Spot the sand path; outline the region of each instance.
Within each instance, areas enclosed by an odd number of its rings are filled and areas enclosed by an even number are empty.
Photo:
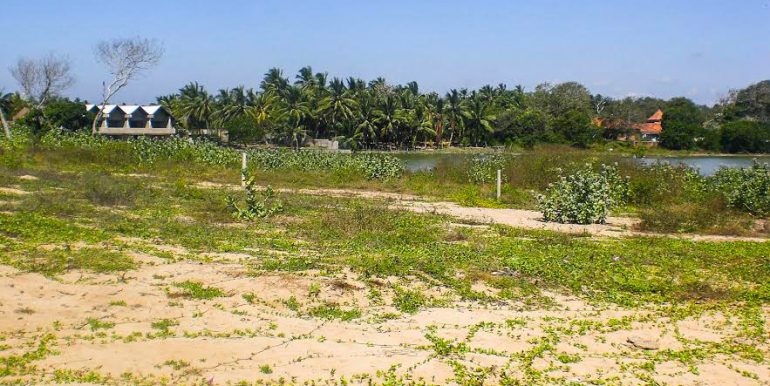
[[[575,234],[584,234],[603,237],[636,236],[665,237],[682,238],[695,241],[731,241],[768,242],[767,238],[693,234],[664,234],[634,231],[634,225],[639,222],[639,218],[625,217],[608,217],[606,224],[592,224],[588,225],[570,224],[563,224],[543,221],[541,212],[522,209],[467,207],[451,202],[433,200],[429,198],[407,194],[349,189],[296,189],[280,188],[275,190],[282,193],[294,193],[310,195],[338,197],[351,197],[386,200],[390,206],[422,213],[433,213],[450,216],[467,221],[489,224],[501,224],[519,228],[547,230]],[[202,188],[223,188],[235,190],[241,188],[237,185],[202,182],[195,185]]]

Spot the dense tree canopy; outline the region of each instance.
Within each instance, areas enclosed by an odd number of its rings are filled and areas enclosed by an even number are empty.
[[[702,113],[696,105],[688,99],[679,97],[673,99],[667,103],[662,123],[663,127],[663,131],[661,134],[661,141],[662,145],[668,148],[678,150],[685,150],[695,148],[697,139],[703,135],[702,125],[704,121]]]
[[[392,85],[381,77],[368,82],[357,78],[329,78],[326,73],[316,73],[308,66],[299,70],[293,81],[277,68],[268,70],[256,91],[242,87],[210,93],[197,83],[190,83],[175,94],[158,98],[159,102],[171,109],[182,127],[188,130],[228,128],[232,139],[238,141],[263,141],[297,146],[307,137],[340,139],[344,145],[354,149],[375,148],[408,148],[424,145],[449,146],[459,145],[474,146],[515,143],[529,145],[539,142],[561,142],[584,146],[601,138],[599,128],[591,121],[595,115],[590,92],[580,83],[542,84],[528,94],[520,85],[510,89],[504,84],[484,86],[478,90],[452,89],[443,96],[436,93],[421,93],[418,83],[412,81],[404,85]]]
[[[660,108],[664,111],[661,145],[673,149],[703,149],[730,152],[770,152],[770,80],[759,82],[740,90],[735,90],[712,107],[699,105],[682,96],[666,100],[650,97],[615,99],[591,92],[578,82],[544,83],[527,93],[522,86],[486,85],[476,90],[452,89],[442,95],[435,92],[422,92],[416,81],[401,85],[388,83],[383,77],[368,81],[353,77],[339,78],[316,72],[308,66],[300,69],[292,80],[276,67],[267,71],[256,90],[242,86],[210,92],[196,82],[189,83],[173,94],[157,98],[159,102],[171,110],[182,130],[193,132],[205,129],[227,129],[232,141],[255,143],[260,142],[299,147],[306,138],[336,139],[345,147],[353,149],[392,149],[421,147],[516,145],[530,147],[538,143],[563,143],[584,148],[596,142],[613,140],[631,135],[636,127]],[[82,128],[86,115],[79,100],[71,101],[65,98],[54,98],[42,114],[50,127],[74,130]],[[27,102],[16,93],[3,95],[2,102],[6,113],[18,111]]]

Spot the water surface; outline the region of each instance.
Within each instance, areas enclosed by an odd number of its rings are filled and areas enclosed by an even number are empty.
[[[681,164],[696,168],[703,176],[708,176],[712,175],[721,167],[750,167],[755,159],[759,162],[770,163],[770,156],[761,156],[737,155],[735,156],[678,156],[674,157],[658,156],[650,156],[636,159],[642,163],[648,165],[658,162],[665,162],[676,165]],[[394,153],[396,157],[404,161],[406,170],[413,172],[423,172],[430,171],[441,161],[458,164],[479,154],[479,153],[416,152],[409,152],[407,153]]]

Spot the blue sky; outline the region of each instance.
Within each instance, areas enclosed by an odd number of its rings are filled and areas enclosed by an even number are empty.
[[[15,90],[17,86],[7,70],[19,57],[38,57],[53,51],[70,57],[77,82],[66,94],[92,100],[99,97],[101,81],[109,75],[94,61],[93,46],[100,40],[138,35],[162,41],[166,51],[161,64],[118,94],[114,102],[152,102],[156,96],[171,93],[191,81],[198,81],[211,90],[242,85],[255,88],[269,67],[281,67],[292,79],[299,68],[306,65],[334,76],[357,76],[368,80],[380,76],[398,84],[416,80],[423,91],[434,90],[442,93],[451,88],[476,88],[488,83],[523,84],[528,91],[541,82],[579,81],[593,92],[615,97],[648,95],[666,98],[683,95],[702,103],[712,103],[727,92],[770,77],[770,0],[710,1],[496,1],[400,1],[290,1],[170,1],[3,0],[0,23],[0,89]]]

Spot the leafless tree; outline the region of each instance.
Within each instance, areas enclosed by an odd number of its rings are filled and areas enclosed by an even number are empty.
[[[92,133],[96,134],[98,121],[101,117],[104,107],[114,95],[140,74],[158,63],[164,52],[163,46],[154,40],[136,37],[127,39],[116,39],[109,41],[101,41],[95,48],[96,60],[106,66],[112,77],[109,82],[103,82],[103,90],[101,107],[97,113],[92,124]]]
[[[12,75],[18,82],[24,95],[32,102],[34,107],[38,109],[42,108],[51,98],[58,95],[69,87],[74,83],[74,79],[70,73],[71,68],[69,60],[66,58],[52,53],[38,60],[24,58],[20,58],[15,66],[11,67],[10,71]]]

